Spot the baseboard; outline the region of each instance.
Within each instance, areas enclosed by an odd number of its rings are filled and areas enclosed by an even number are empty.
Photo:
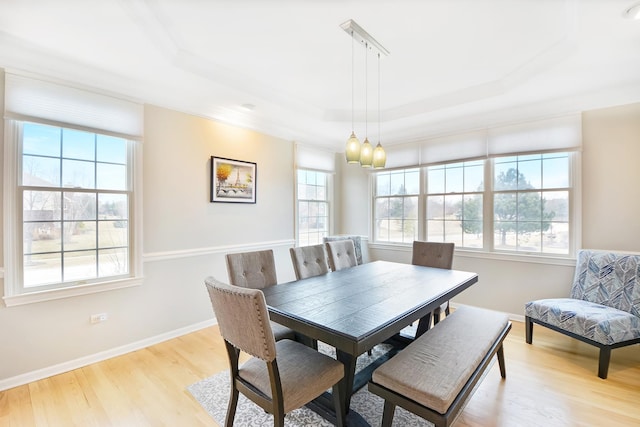
[[[512,313],[506,313],[510,321],[517,321],[523,323],[524,323],[525,319],[524,320],[524,315],[520,315]],[[453,302],[450,302],[450,305],[454,310],[459,307],[464,306],[469,304],[457,304]]]
[[[184,335],[193,332],[209,327],[218,323],[214,318],[206,321],[201,322],[151,337],[122,346],[79,358],[66,362],[47,367],[9,378],[0,380],[0,392],[9,389],[73,370],[138,350]]]

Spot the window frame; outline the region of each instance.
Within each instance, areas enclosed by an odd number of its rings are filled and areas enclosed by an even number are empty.
[[[374,242],[393,244],[407,244],[410,242],[382,241],[378,241],[378,235],[375,223],[378,219],[376,213],[377,202],[382,199],[402,199],[403,212],[404,214],[405,200],[415,198],[417,203],[416,210],[417,215],[415,227],[416,233],[418,237],[424,234],[423,227],[424,229],[423,221],[421,221],[421,214],[424,210],[424,178],[422,168],[416,167],[381,171],[375,174],[376,177],[382,174],[393,174],[402,171],[404,176],[403,179],[405,190],[407,182],[406,177],[407,172],[413,173],[417,170],[418,174],[418,193],[407,193],[403,194],[397,193],[381,195],[377,194],[378,186],[375,178],[372,186],[372,223],[371,232]],[[405,219],[403,216],[402,221],[404,228]],[[389,216],[387,220],[391,221],[393,219]],[[403,237],[405,233],[402,231]]]
[[[301,246],[300,232],[301,234],[300,225],[300,202],[302,201],[326,203],[327,223],[326,232],[328,236],[333,234],[333,174],[329,172],[321,170],[317,170],[306,168],[296,168],[295,171],[295,246]],[[300,171],[317,173],[325,175],[325,189],[326,199],[323,201],[316,199],[301,199],[299,192],[299,173]],[[320,244],[323,242],[321,241],[315,244]]]
[[[141,216],[142,196],[142,142],[128,136],[91,128],[65,123],[28,117],[5,118],[4,161],[4,235],[5,241],[4,302],[8,307],[123,288],[141,284],[143,275],[141,246],[142,238]],[[24,190],[20,189],[22,169],[22,125],[27,122],[76,130],[103,135],[122,137],[127,140],[127,156],[128,162],[127,173],[131,183],[129,190],[129,240],[128,244],[129,256],[129,272],[125,275],[57,283],[33,289],[24,286],[23,277],[23,204],[21,199]],[[74,189],[61,186],[59,191],[68,191]]]
[[[493,185],[494,159],[505,156],[491,156],[483,158],[485,179],[485,187],[483,195],[483,248],[456,247],[456,253],[463,256],[474,258],[484,258],[564,265],[569,265],[575,258],[576,250],[581,247],[581,234],[582,222],[580,206],[582,202],[581,185],[582,174],[581,167],[581,152],[577,150],[555,150],[525,153],[515,153],[511,155],[546,154],[552,152],[565,152],[569,154],[569,204],[568,211],[569,233],[569,245],[567,254],[560,254],[536,252],[523,252],[504,250],[495,250],[494,243],[493,210],[494,196]],[[420,225],[418,238],[426,241],[427,231],[427,168],[437,164],[425,164],[420,166],[411,166],[395,168],[398,170],[419,169],[421,175],[420,208],[418,213]],[[411,245],[407,243],[379,241],[375,233],[375,219],[376,181],[378,173],[374,172],[371,176],[371,215],[370,234],[373,240],[369,245],[375,249],[391,249],[410,250]],[[452,164],[470,161],[470,158],[437,163],[439,164]]]

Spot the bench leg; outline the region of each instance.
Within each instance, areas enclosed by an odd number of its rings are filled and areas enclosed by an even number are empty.
[[[502,378],[506,378],[506,367],[504,355],[503,345],[501,344],[497,351],[497,357],[499,365],[501,376]]]
[[[525,317],[525,329],[526,343],[531,344],[532,342],[533,322],[530,317],[526,316]]]
[[[599,361],[598,376],[603,379],[606,379],[608,375],[608,369],[610,360],[611,348],[609,347],[602,347],[600,350]]]
[[[392,403],[387,400],[385,400],[383,412],[383,415],[381,427],[391,427],[394,415],[396,405]]]

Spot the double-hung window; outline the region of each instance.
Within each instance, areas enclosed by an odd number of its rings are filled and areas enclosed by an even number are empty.
[[[414,168],[410,169],[376,173],[376,177],[374,201],[374,241],[387,242],[408,243],[417,239],[419,222],[418,215],[420,187],[420,169]]]
[[[60,127],[20,121],[22,169],[21,181],[18,187],[18,199],[22,200],[22,282],[25,290],[55,287],[62,283],[81,284],[108,277],[113,278],[127,277],[129,273],[129,208],[132,192],[130,188],[128,143],[126,139]]]
[[[329,234],[329,193],[329,184],[330,174],[323,172],[298,169],[297,174],[297,211],[298,215],[297,236],[297,242],[298,246],[305,246],[319,244],[323,242],[323,238]]]
[[[570,224],[569,209],[572,191],[570,180],[570,153],[556,153],[514,156],[496,158],[493,162],[493,245],[496,250],[536,253],[561,254],[568,254],[570,247]]]
[[[484,193],[484,174],[485,166],[484,161],[474,161],[470,162],[460,162],[427,167],[427,206],[426,210],[427,222],[427,240],[438,242],[454,242],[457,247],[483,248],[483,215]]]
[[[374,234],[376,242],[408,243],[416,239],[440,242],[454,242],[457,248],[503,252],[568,255],[572,248],[572,234],[576,232],[570,215],[574,192],[571,174],[575,154],[570,152],[519,155],[462,162],[445,163],[418,169],[414,168],[377,173],[375,177],[374,214]],[[418,227],[420,193],[417,185],[405,187],[407,177],[416,183],[424,180],[425,211],[422,229]]]
[[[123,105],[119,100],[18,76],[7,75],[7,101],[5,177],[5,244],[6,264],[4,300],[9,306],[112,289],[139,283],[141,273],[140,233],[135,220],[140,211],[138,193],[139,181],[136,177],[140,161],[140,144],[130,132],[124,133],[118,127],[98,128],[82,111],[91,110],[90,117],[105,110],[105,116],[97,121],[109,121],[109,114]],[[125,117],[136,116],[141,110],[134,106],[119,110]],[[49,111],[42,105],[55,105],[59,107]],[[93,108],[87,108],[87,101],[95,101]]]
[[[296,221],[296,228],[295,237],[297,246],[306,246],[324,243],[322,239],[332,233],[332,207],[333,195],[332,182],[335,165],[335,153],[299,144],[295,145],[295,162],[294,167],[296,172],[295,181],[296,207],[295,211]]]

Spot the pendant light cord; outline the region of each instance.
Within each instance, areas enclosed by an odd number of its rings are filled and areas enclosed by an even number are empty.
[[[365,43],[365,139],[368,139],[368,43]]]
[[[354,55],[354,33],[352,29],[351,34],[352,40],[352,47],[351,45],[352,51],[352,83],[352,134],[354,131],[354,110],[355,106],[354,101],[355,96],[354,81],[355,66]]]
[[[380,144],[380,122],[381,124],[380,109],[380,53],[378,53],[378,104],[378,141]]]

